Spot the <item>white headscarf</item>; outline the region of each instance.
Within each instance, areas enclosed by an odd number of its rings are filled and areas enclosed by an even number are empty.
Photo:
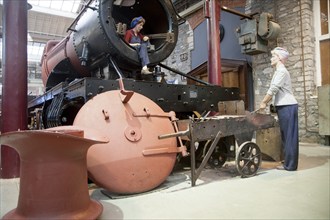
[[[285,49],[281,47],[277,47],[273,49],[272,52],[279,56],[280,60],[283,62],[284,62],[288,59],[289,55],[288,51]]]

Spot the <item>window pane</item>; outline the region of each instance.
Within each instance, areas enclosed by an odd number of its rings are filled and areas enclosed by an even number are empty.
[[[321,31],[321,35],[324,35],[329,33],[329,29],[328,24],[329,20],[328,13],[328,0],[320,0],[320,11],[321,11],[320,15]]]

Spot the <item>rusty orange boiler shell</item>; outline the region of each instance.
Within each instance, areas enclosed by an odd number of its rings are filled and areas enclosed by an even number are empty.
[[[78,113],[74,121],[74,125],[81,126],[87,126],[93,129],[97,129],[109,138],[109,143],[93,147],[88,151],[87,158],[87,166],[90,179],[97,184],[110,192],[124,194],[130,194],[144,192],[152,189],[160,185],[170,174],[176,161],[177,147],[176,138],[158,139],[158,135],[173,133],[174,129],[170,120],[158,105],[148,98],[136,92],[127,103],[122,103],[123,98],[119,90],[115,90],[99,94],[85,104]]]

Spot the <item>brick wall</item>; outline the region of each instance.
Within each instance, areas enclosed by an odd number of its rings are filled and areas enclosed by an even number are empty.
[[[185,23],[179,26],[179,36],[177,44],[174,50],[170,56],[165,60],[162,63],[173,68],[178,70],[184,73],[188,73],[191,69],[191,51],[193,48],[193,31],[191,27],[187,21]],[[186,84],[187,82],[186,78],[169,71],[165,70],[162,71],[164,71],[166,75],[165,79],[166,79],[168,83],[182,84]]]

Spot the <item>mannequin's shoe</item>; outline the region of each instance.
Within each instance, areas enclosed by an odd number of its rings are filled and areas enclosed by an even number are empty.
[[[148,70],[150,69],[142,69],[141,72],[141,74],[149,75],[150,74],[154,74]]]
[[[275,168],[278,170],[286,170],[283,165],[280,165]]]

